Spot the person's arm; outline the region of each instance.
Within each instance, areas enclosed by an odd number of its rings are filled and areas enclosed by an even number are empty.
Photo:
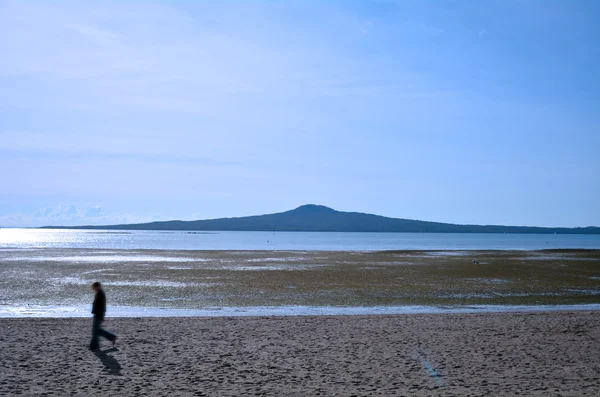
[[[98,307],[96,315],[103,317],[104,317],[106,310],[106,297],[104,291],[101,290],[98,295]]]
[[[96,314],[97,310],[98,293],[96,293],[94,297],[94,299],[92,307],[92,314]]]

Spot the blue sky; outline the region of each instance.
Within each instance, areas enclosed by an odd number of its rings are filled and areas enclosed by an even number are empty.
[[[28,2],[0,1],[0,224],[6,226],[97,224],[252,215],[287,210],[306,203],[324,204],[341,210],[368,212],[397,217],[459,223],[558,226],[600,225],[600,45],[600,3],[594,0],[458,1],[314,1]]]

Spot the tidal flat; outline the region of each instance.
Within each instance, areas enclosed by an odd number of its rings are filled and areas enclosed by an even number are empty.
[[[59,249],[0,249],[0,305],[87,305],[91,299],[89,286],[94,280],[105,284],[110,306],[135,306],[191,309],[213,307],[284,306],[486,305],[544,305],[600,303],[600,250],[482,251],[211,251],[165,250]]]

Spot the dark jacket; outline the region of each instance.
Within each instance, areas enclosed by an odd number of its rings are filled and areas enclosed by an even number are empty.
[[[100,289],[96,294],[93,303],[92,312],[94,315],[94,317],[100,318],[104,318],[104,317],[106,310],[106,299],[104,291]]]

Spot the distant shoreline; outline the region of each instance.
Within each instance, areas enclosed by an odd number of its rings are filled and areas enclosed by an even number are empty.
[[[105,233],[112,233],[108,231],[115,231],[115,234],[127,234],[133,232],[145,231],[152,232],[178,232],[192,234],[215,234],[227,232],[256,232],[289,233],[344,233],[397,234],[493,234],[502,235],[506,234],[517,235],[600,235],[600,231],[588,232],[491,232],[453,231],[442,232],[424,231],[420,232],[406,231],[372,231],[324,230],[326,231],[318,230],[228,230],[208,229],[204,230],[186,229],[122,229],[117,226],[49,226],[25,228],[3,228],[7,229],[54,230],[74,230],[78,231],[93,230],[98,230],[98,233],[105,229]]]
[[[600,227],[546,227],[524,226],[479,225],[456,224],[387,217],[378,215],[363,213],[338,211],[331,208],[319,205],[308,204],[289,211],[271,214],[231,218],[224,218],[188,221],[175,220],[133,224],[69,226],[45,226],[41,229],[108,230],[116,230],[191,231],[195,232],[210,231],[230,231],[295,232],[346,232],[369,233],[486,233],[512,234],[600,234]]]

